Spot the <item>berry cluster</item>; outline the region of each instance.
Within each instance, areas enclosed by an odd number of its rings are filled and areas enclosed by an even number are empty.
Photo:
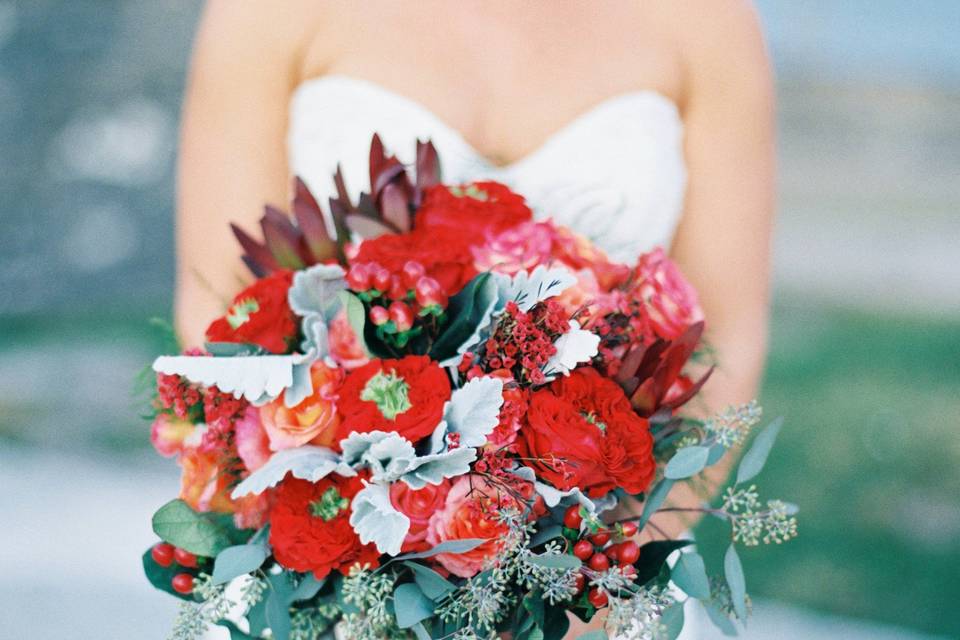
[[[538,385],[547,382],[542,369],[556,352],[555,340],[570,330],[569,317],[560,304],[551,299],[534,306],[527,312],[523,312],[514,301],[508,303],[492,334],[483,345],[480,355],[465,358],[459,367],[470,378],[479,374],[507,370],[518,383]]]
[[[181,376],[158,373],[157,378],[157,404],[160,409],[171,411],[179,419],[193,421],[202,418],[202,409],[203,393],[199,385],[193,384]]]
[[[356,263],[351,266],[346,277],[347,285],[369,306],[368,318],[376,328],[378,337],[398,348],[406,346],[410,339],[423,332],[425,325],[438,320],[448,305],[448,294],[436,279],[426,274],[424,266],[419,262],[408,260],[399,274],[393,273],[376,262]]]
[[[590,527],[582,536],[580,532],[583,516],[580,505],[573,505],[566,510],[563,521],[566,537],[575,541],[571,548],[572,554],[581,560],[589,570],[599,573],[607,571],[614,566],[618,567],[621,574],[632,579],[636,574],[635,564],[640,558],[640,546],[631,538],[637,534],[637,525],[632,522],[617,524],[613,529],[601,527]],[[607,593],[594,586],[586,596],[587,603],[598,609],[608,605]],[[586,581],[584,574],[580,573],[577,577],[577,593],[583,592]]]
[[[151,557],[156,564],[164,568],[171,567],[174,563],[184,569],[197,570],[201,561],[197,556],[185,550],[164,542],[159,542],[151,550]],[[194,584],[194,574],[184,571],[175,574],[171,580],[171,588],[178,593],[188,595],[193,592]]]

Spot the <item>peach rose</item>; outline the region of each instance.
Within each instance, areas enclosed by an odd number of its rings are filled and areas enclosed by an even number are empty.
[[[484,538],[489,540],[470,551],[461,554],[443,553],[435,556],[436,561],[452,574],[466,578],[476,575],[487,566],[490,559],[498,553],[502,538],[507,531],[507,526],[498,520],[498,514],[502,509],[520,508],[515,499],[480,476],[465,476],[457,478],[450,489],[443,508],[435,512],[429,521],[426,539],[431,547],[450,540],[477,538]]]
[[[349,371],[369,363],[369,358],[365,352],[358,337],[350,324],[345,311],[341,310],[334,318],[329,326],[329,347],[331,357],[341,366]]]
[[[274,451],[297,447],[309,443],[328,447],[334,443],[339,420],[336,409],[337,391],[343,379],[342,369],[329,367],[319,360],[311,367],[311,378],[313,386],[313,393],[292,409],[285,406],[283,395],[259,409],[263,427],[268,437],[270,448]]]
[[[426,542],[428,526],[431,516],[444,506],[450,487],[450,481],[445,479],[440,485],[427,485],[423,488],[418,490],[411,489],[407,484],[401,481],[393,483],[390,488],[391,501],[394,507],[409,518],[411,525],[402,547],[403,552],[425,550],[430,547]]]

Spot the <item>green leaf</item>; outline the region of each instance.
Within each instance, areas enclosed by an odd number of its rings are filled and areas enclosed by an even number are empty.
[[[290,596],[290,603],[309,600],[315,596],[326,582],[327,578],[319,580],[311,573],[306,573],[302,579]]]
[[[668,557],[675,551],[694,543],[690,540],[660,540],[650,542],[641,546],[639,559],[633,564],[638,573],[634,582],[643,586],[658,576]]]
[[[366,310],[361,300],[354,294],[345,290],[341,290],[338,294],[340,301],[344,308],[348,322],[358,339],[365,354],[370,355],[365,339]]]
[[[255,637],[259,638],[268,627],[266,615],[267,598],[263,597],[247,612],[246,616],[250,629],[250,634]]]
[[[531,548],[536,547],[549,541],[556,538],[561,538],[563,535],[563,528],[559,525],[550,525],[538,531],[531,537],[530,546]]]
[[[434,342],[429,354],[433,360],[443,361],[456,355],[460,346],[469,339],[488,313],[492,311],[492,307],[497,294],[497,290],[488,271],[473,278],[461,291],[451,298],[445,315],[451,319]]]
[[[569,619],[566,614],[566,607],[545,605],[545,621],[543,627],[544,640],[563,640],[566,636],[569,629],[570,623]]]
[[[412,629],[414,632],[418,640],[432,640],[431,635],[424,626],[422,622],[418,622],[417,624],[413,625]]]
[[[737,471],[736,484],[747,482],[761,472],[782,426],[783,418],[777,418],[757,435],[749,449],[742,458]]]
[[[710,589],[703,559],[697,552],[689,552],[681,554],[671,573],[671,579],[679,588],[691,597],[703,600],[710,598]]]
[[[550,569],[562,569],[566,570],[579,569],[582,565],[582,561],[575,556],[564,554],[542,554],[538,555],[532,555],[527,558],[527,562]]]
[[[727,450],[722,444],[714,444],[710,449],[708,458],[705,466],[712,466],[722,459]]]
[[[709,448],[698,445],[684,447],[677,451],[667,464],[664,473],[665,478],[673,480],[677,480],[687,478],[696,474],[703,470],[706,465],[710,452]]]
[[[258,570],[269,554],[268,548],[262,544],[247,544],[228,547],[219,553],[216,557],[212,577],[214,584],[224,584],[237,577]]]
[[[293,588],[288,571],[268,577],[270,588],[267,596],[266,613],[266,618],[274,640],[289,640],[292,625],[291,620],[289,602],[293,592]]]
[[[607,640],[608,636],[604,631],[597,630],[595,631],[591,631],[584,634],[578,636],[577,640]]]
[[[545,623],[545,606],[542,594],[538,591],[533,591],[523,598],[522,605],[529,612],[531,618],[535,624],[535,629],[542,633],[542,628]]]
[[[163,540],[199,556],[212,557],[217,555],[224,549],[231,545],[231,532],[222,519],[217,519],[214,514],[196,512],[182,500],[176,499],[167,503],[156,512],[152,519],[153,530]]]
[[[437,545],[427,551],[409,553],[398,556],[393,560],[404,560],[423,559],[432,557],[442,553],[459,554],[468,552],[487,542],[489,539],[481,538],[467,538],[463,539],[450,540]]]
[[[712,623],[726,636],[733,637],[738,635],[737,629],[729,617],[725,614],[713,603],[705,602],[703,605]]]
[[[414,575],[414,579],[416,583],[428,598],[435,601],[454,590],[457,587],[435,571],[423,565],[413,562],[403,562],[402,564],[411,570]]]
[[[684,624],[684,607],[682,602],[677,602],[666,609],[661,617],[660,622],[664,627],[666,640],[676,640],[682,631]]]
[[[214,623],[229,630],[230,636],[230,640],[253,640],[253,636],[247,634],[242,631],[232,622],[229,620],[223,619]]]
[[[654,488],[649,494],[644,503],[644,508],[640,519],[638,523],[638,529],[642,530],[647,523],[664,502],[669,493],[675,481],[664,478]]]
[[[250,356],[265,355],[269,353],[262,347],[258,345],[247,343],[221,342],[204,342],[204,348],[210,355],[218,357],[229,357]]]
[[[152,546],[143,554],[142,561],[145,574],[149,582],[156,588],[172,595],[182,600],[189,601],[194,601],[192,595],[181,594],[173,590],[172,585],[172,579],[176,574],[180,573],[184,570],[173,563],[167,567],[162,567],[155,562],[152,557]]]
[[[737,616],[742,621],[747,620],[745,599],[746,595],[745,577],[742,565],[734,545],[732,543],[727,550],[724,559],[724,566],[725,578],[730,588],[732,603]]]
[[[434,612],[434,604],[423,592],[416,583],[406,583],[398,586],[394,592],[394,607],[398,627],[405,629],[411,628],[416,624],[433,616]]]

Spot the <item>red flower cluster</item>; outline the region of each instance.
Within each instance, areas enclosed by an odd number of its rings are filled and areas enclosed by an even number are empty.
[[[353,432],[365,433],[377,430],[397,433],[413,443],[431,434],[441,420],[444,404],[450,397],[451,389],[448,376],[438,364],[425,356],[407,356],[398,360],[373,360],[349,374],[339,392],[338,409],[343,419],[338,430],[338,441]]]
[[[282,269],[260,279],[236,295],[226,314],[210,324],[206,332],[207,341],[258,344],[271,353],[286,354],[295,341],[299,330],[295,315],[287,303],[287,293],[292,283],[293,273]]]
[[[633,494],[645,491],[654,477],[653,441],[647,420],[637,416],[620,386],[591,368],[581,368],[533,393],[518,444],[522,456],[532,459],[539,476],[562,490],[579,487],[594,497],[599,497],[618,486]]]
[[[364,487],[361,476],[348,478],[332,475],[315,483],[289,477],[278,486],[274,496],[275,502],[270,513],[270,542],[277,561],[285,567],[301,572],[313,572],[316,578],[322,579],[335,569],[346,575],[354,564],[378,565],[379,552],[373,544],[363,545],[349,523],[351,499]]]
[[[482,238],[489,232],[497,233],[532,219],[532,212],[525,202],[523,197],[513,192],[503,184],[491,181],[483,181],[457,187],[438,185],[426,190],[423,203],[417,212],[415,222],[418,227],[445,228],[467,237]]]
[[[191,383],[180,375],[157,373],[157,403],[161,409],[172,411],[175,416],[184,421],[198,416],[190,416],[197,413],[203,398],[201,387]]]

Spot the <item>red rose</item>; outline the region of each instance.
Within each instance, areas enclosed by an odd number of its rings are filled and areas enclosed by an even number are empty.
[[[480,241],[489,233],[497,233],[532,219],[532,212],[525,202],[523,197],[513,192],[504,185],[490,180],[457,187],[438,185],[427,189],[423,203],[416,214],[415,224],[422,227],[446,228]]]
[[[450,295],[457,293],[477,274],[469,249],[471,237],[462,231],[444,227],[432,228],[421,227],[407,234],[387,234],[363,241],[358,248],[356,256],[350,261],[355,264],[375,262],[393,273],[400,273],[406,262],[415,259],[423,265],[427,274],[439,282],[443,290]]]
[[[286,354],[298,334],[297,318],[287,303],[287,293],[292,283],[293,273],[289,271],[279,271],[258,280],[238,294],[225,315],[210,324],[206,332],[206,339],[211,342],[228,342],[256,344],[275,354]]]
[[[390,498],[394,507],[410,519],[410,528],[403,543],[402,552],[426,550],[430,546],[426,543],[427,531],[427,526],[432,515],[444,507],[447,495],[450,489],[450,481],[446,479],[439,485],[428,485],[418,490],[411,489],[405,482],[394,482],[390,488]]]
[[[276,489],[270,516],[270,541],[276,560],[286,568],[301,572],[312,571],[317,579],[321,579],[335,569],[346,575],[354,564],[378,565],[379,554],[374,544],[363,545],[349,523],[350,501],[363,488],[362,477],[345,478],[332,475],[314,483],[288,476]]]
[[[407,356],[399,360],[374,360],[348,374],[339,392],[338,409],[343,417],[337,439],[343,439],[353,432],[369,432],[377,430],[397,433],[414,443],[431,434],[441,421],[444,403],[450,399],[451,389],[448,376],[438,364],[425,356]]]
[[[579,487],[593,497],[600,497],[618,485],[631,493],[640,493],[648,487],[654,476],[653,440],[649,432],[648,422],[634,413],[628,400],[618,385],[591,368],[581,368],[532,394],[526,423],[521,430],[519,444],[522,456],[537,459],[532,463],[540,477],[561,490]]]

